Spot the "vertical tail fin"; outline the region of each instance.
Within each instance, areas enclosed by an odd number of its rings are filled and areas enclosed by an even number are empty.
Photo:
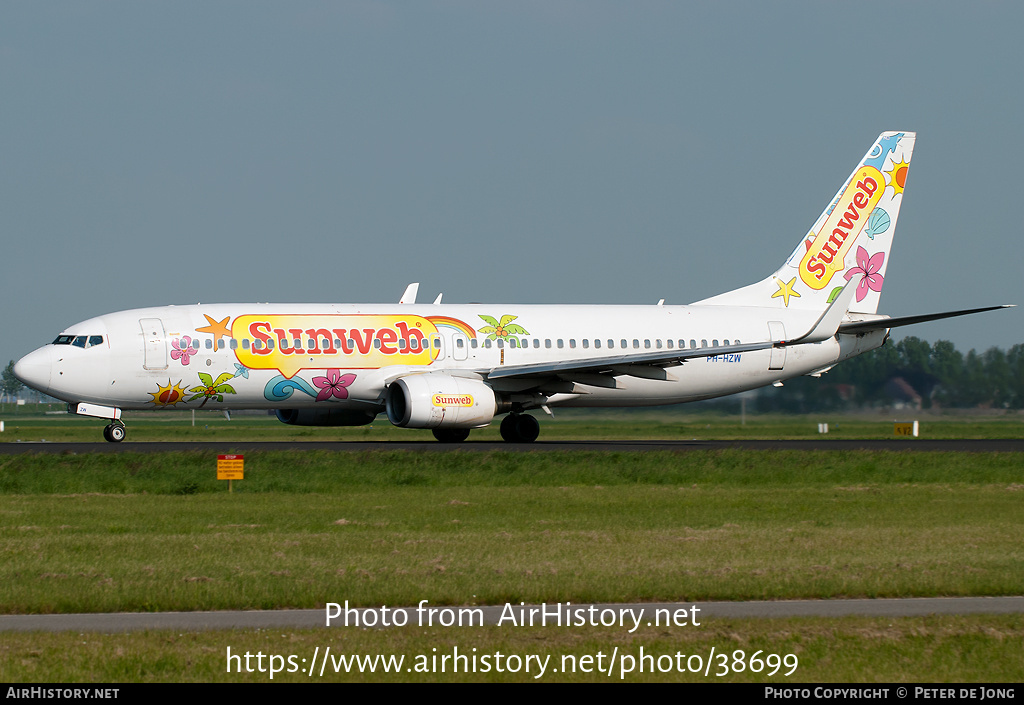
[[[698,302],[709,305],[737,305],[824,310],[848,281],[858,277],[855,296],[850,311],[874,314],[877,310],[916,136],[914,132],[883,132],[877,139],[786,262],[771,276],[755,284]]]

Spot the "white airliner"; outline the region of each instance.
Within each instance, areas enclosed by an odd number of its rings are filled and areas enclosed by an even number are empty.
[[[418,284],[410,285],[398,305],[324,304],[237,304],[170,306],[109,313],[68,327],[52,342],[19,359],[13,371],[26,385],[67,402],[72,413],[110,420],[103,437],[115,442],[125,439],[122,409],[274,409],[284,424],[331,426],[364,425],[384,411],[392,424],[407,428],[430,428],[439,441],[458,442],[502,413],[501,434],[506,441],[530,442],[538,438],[539,422],[527,410],[574,407],[659,405],[707,399],[782,382],[801,375],[818,376],[843,360],[883,345],[892,327],[995,309],[1001,306],[897,318],[876,314],[915,141],[913,132],[883,132],[779,270],[757,283],[685,306],[653,305],[620,306],[477,304],[415,304]]]

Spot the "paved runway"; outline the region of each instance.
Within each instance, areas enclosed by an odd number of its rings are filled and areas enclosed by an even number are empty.
[[[306,442],[138,442],[26,443],[14,442],[0,443],[0,455],[31,453],[66,454],[101,453],[193,452],[238,453],[265,451],[324,450],[340,452],[363,452],[371,450],[399,450],[415,452],[491,452],[495,451],[516,452],[584,451],[617,452],[670,451],[678,452],[730,448],[761,450],[880,450],[918,452],[926,451],[975,452],[1024,452],[1024,439],[957,439],[935,440],[912,439],[862,440],[815,440],[705,440],[595,441],[540,441],[533,443],[512,443],[480,441],[449,444],[431,441],[401,442],[312,441]]]
[[[663,610],[662,625],[670,615],[700,621],[729,618],[832,617],[855,616],[908,617],[914,616],[1024,613],[1024,596],[1007,597],[912,598],[900,599],[802,600],[735,602],[606,604],[593,605],[596,615],[607,609],[617,614],[626,609],[652,623],[658,619],[657,610]],[[45,615],[0,615],[0,631],[42,631],[121,632],[162,629],[188,630],[227,629],[268,629],[326,628],[326,614],[324,609],[301,610],[137,613]],[[506,606],[466,607],[429,605],[435,610],[479,609],[484,624],[497,624]],[[417,626],[420,616],[414,607],[387,609],[390,621]],[[378,625],[382,623],[381,610],[359,610],[359,625]],[[590,612],[590,604],[572,604],[571,609]],[[344,617],[337,617],[332,622],[331,627],[344,627]],[[518,615],[519,605],[512,605],[513,612]],[[442,620],[443,614],[435,613],[435,620]],[[395,612],[405,612],[403,620]],[[548,610],[553,611],[555,606],[549,603]]]

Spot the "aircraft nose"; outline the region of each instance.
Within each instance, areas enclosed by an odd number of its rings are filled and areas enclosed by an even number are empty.
[[[45,392],[49,389],[52,366],[52,349],[48,346],[36,350],[23,357],[15,363],[13,370],[15,376],[26,385],[34,389]]]

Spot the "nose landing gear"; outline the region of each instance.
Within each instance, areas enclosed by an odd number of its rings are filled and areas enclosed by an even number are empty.
[[[117,443],[123,441],[126,435],[126,429],[123,423],[119,419],[112,422],[103,429],[103,436],[106,441]]]
[[[500,425],[500,433],[505,442],[516,442],[529,443],[535,441],[539,434],[540,426],[536,418],[530,415],[517,412],[511,412],[503,419]]]

